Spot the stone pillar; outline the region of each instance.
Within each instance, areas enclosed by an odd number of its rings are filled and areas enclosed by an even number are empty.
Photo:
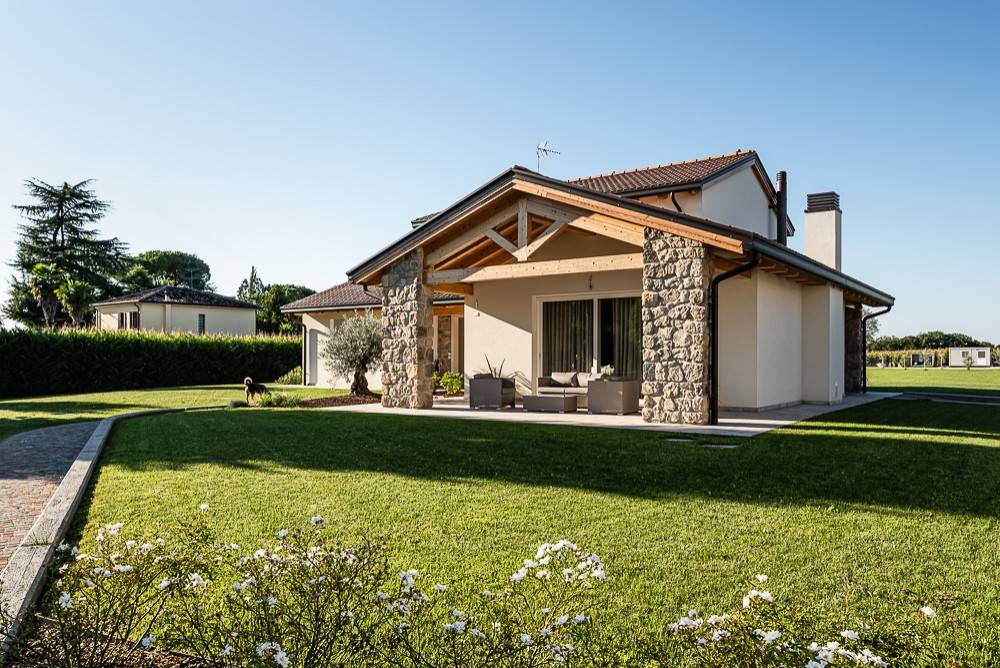
[[[863,308],[860,304],[845,309],[845,392],[850,393],[861,392],[863,384],[866,362],[862,357],[864,333],[862,323],[862,312]]]
[[[383,274],[382,316],[383,324],[382,405],[387,407],[428,408],[432,405],[433,342],[432,338],[433,322],[432,307],[433,289],[425,283],[423,250],[417,249],[390,266]]]
[[[708,343],[710,334],[708,300],[711,276],[711,262],[705,244],[668,233],[647,228],[644,233],[643,289],[642,293],[643,419],[648,422],[688,424],[707,424],[709,416],[709,364]]]

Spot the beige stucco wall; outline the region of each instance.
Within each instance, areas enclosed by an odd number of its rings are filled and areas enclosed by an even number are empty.
[[[205,313],[205,333],[237,336],[254,335],[256,331],[256,313],[254,309],[204,306],[194,306],[175,304],[146,304],[100,306],[96,308],[98,315],[98,328],[108,330],[118,330],[118,313],[139,310],[141,329],[147,331],[174,333],[198,333],[198,314]]]
[[[824,285],[802,287],[802,401],[814,403],[835,403],[841,401],[844,395],[845,335],[843,294],[840,289]]]
[[[768,238],[774,238],[776,229],[775,224],[776,217],[770,208],[768,200],[757,179],[751,166],[746,166],[703,188],[702,197],[701,216],[711,220],[753,231]]]
[[[702,194],[700,189],[697,190],[685,191],[675,193],[681,212],[695,216],[702,216]],[[673,210],[677,209],[670,194],[664,194],[641,197],[637,199],[642,202]]]
[[[725,407],[757,408],[757,398],[757,284],[756,272],[749,278],[737,276],[719,284],[719,378],[720,382],[719,405]]]
[[[758,270],[757,275],[757,347],[758,355],[757,394],[758,408],[801,402],[802,398],[802,311],[801,286],[794,282]]]

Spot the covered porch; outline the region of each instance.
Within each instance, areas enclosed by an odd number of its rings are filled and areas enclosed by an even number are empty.
[[[534,395],[550,381],[582,387],[600,373],[639,381],[642,390],[638,416],[622,416],[630,424],[707,425],[724,419],[721,408],[755,411],[777,410],[804,403],[836,404],[861,386],[844,372],[860,365],[860,344],[846,339],[859,336],[860,306],[874,298],[845,284],[847,277],[749,231],[616,196],[595,193],[516,167],[437,215],[348,274],[353,282],[381,287],[384,328],[383,407],[393,409],[458,410],[456,405],[434,403],[431,381],[435,358],[431,302],[436,291],[463,295],[461,330],[464,372],[467,379],[500,367],[521,397]]]

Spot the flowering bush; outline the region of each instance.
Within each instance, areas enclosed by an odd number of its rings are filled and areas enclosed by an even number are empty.
[[[917,665],[940,665],[941,657],[930,658],[931,650],[922,645],[920,636],[912,622],[887,624],[886,628],[903,629],[893,633],[885,630],[873,631],[866,625],[840,631],[837,638],[820,642],[803,638],[799,629],[803,620],[797,618],[794,608],[779,602],[773,594],[765,588],[769,580],[767,576],[758,573],[754,587],[743,597],[741,607],[724,614],[703,616],[694,608],[668,626],[668,635],[660,649],[666,651],[678,647],[689,657],[694,665],[709,668],[735,666],[825,668],[829,666],[879,666],[899,665],[898,660],[903,658]],[[937,613],[925,605],[913,618],[933,619]],[[877,645],[877,652],[871,647]]]

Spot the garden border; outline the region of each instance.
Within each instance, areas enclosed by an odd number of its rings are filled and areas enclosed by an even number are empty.
[[[222,407],[211,406],[207,407],[151,409],[120,414],[103,418],[77,455],[43,510],[11,557],[3,572],[7,576],[0,591],[0,602],[12,615],[12,624],[0,634],[0,657],[6,651],[9,640],[15,637],[25,616],[43,591],[47,568],[51,561],[57,545],[64,539],[96,468],[101,454],[114,425],[121,420],[160,414]]]

